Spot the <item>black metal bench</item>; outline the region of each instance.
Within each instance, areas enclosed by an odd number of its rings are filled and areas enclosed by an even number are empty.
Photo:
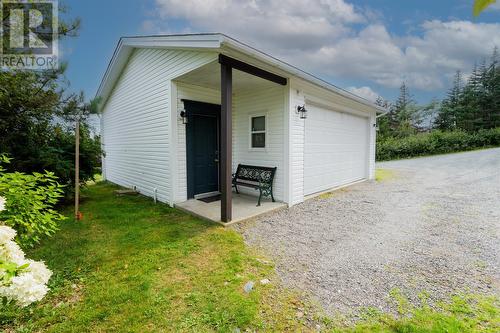
[[[238,186],[242,186],[260,190],[259,191],[259,195],[258,202],[257,206],[260,206],[262,196],[270,196],[273,202],[275,202],[273,194],[273,182],[275,174],[277,167],[267,167],[247,165],[239,164],[236,173],[233,174],[232,181],[232,185],[235,187],[236,193],[239,193]]]

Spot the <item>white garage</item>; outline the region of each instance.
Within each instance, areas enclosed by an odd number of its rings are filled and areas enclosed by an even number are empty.
[[[291,206],[302,202],[310,195],[365,179],[374,179],[375,173],[376,116],[387,111],[370,102],[222,34],[189,34],[121,38],[97,94],[101,102],[101,136],[103,152],[103,176],[107,180],[178,207],[213,207],[209,209],[193,210],[196,215],[210,213],[208,219],[226,222],[232,221],[233,193],[236,201],[245,199],[248,205],[234,210],[238,220],[253,210],[259,199],[244,196],[262,196],[262,205],[271,208],[281,202]],[[237,173],[240,165],[252,171],[245,176],[264,177],[264,170],[274,170],[269,183],[261,184],[260,179],[236,192],[232,173]],[[212,202],[202,201],[212,197]]]
[[[304,195],[308,195],[351,183],[368,178],[369,138],[369,118],[345,112],[341,112],[312,104],[308,104],[308,117],[305,127],[304,172]]]

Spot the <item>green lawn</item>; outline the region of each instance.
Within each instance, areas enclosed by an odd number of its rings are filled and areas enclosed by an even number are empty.
[[[222,331],[233,332],[236,328],[262,331],[313,331],[318,323],[326,330],[362,332],[434,332],[495,331],[499,324],[498,302],[493,298],[457,298],[437,312],[427,307],[409,310],[413,316],[398,320],[367,309],[366,320],[355,327],[334,328],[337,323],[319,314],[318,308],[305,301],[296,293],[283,288],[278,284],[272,263],[245,246],[241,236],[235,232],[200,220],[141,196],[114,196],[113,191],[116,187],[100,182],[83,192],[86,198],[82,204],[83,222],[68,220],[57,234],[29,252],[29,258],[43,259],[54,272],[50,285],[52,291],[43,301],[24,309],[0,304],[0,331],[15,332],[108,332]],[[250,280],[256,282],[254,290],[248,294],[243,291],[243,286]],[[261,285],[258,281],[264,278],[271,279],[271,284]]]
[[[154,204],[151,199],[140,196],[117,196],[113,194],[114,186],[100,183],[85,190],[81,208],[85,219],[79,223],[69,219],[57,234],[29,253],[30,258],[43,259],[54,272],[50,285],[52,292],[43,302],[21,311],[12,306],[0,310],[0,324],[10,329],[25,332],[51,331],[58,332],[84,332],[88,331],[131,332],[184,330],[195,331],[231,331],[235,328],[251,327],[265,330],[271,327],[294,330],[303,328],[302,323],[295,319],[295,303],[300,304],[291,293],[278,291],[275,284],[274,267],[266,260],[250,253],[237,233],[195,218],[162,204]],[[253,291],[247,295],[242,288],[249,281],[257,282],[264,278],[272,280],[271,284],[263,286],[257,283]]]

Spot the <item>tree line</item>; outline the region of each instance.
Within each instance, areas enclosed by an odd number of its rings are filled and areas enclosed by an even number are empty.
[[[100,172],[101,148],[99,136],[92,134],[91,126],[88,121],[90,114],[96,112],[96,103],[89,103],[85,101],[83,94],[69,91],[69,83],[65,77],[66,63],[61,63],[59,67],[52,70],[39,71],[5,70],[0,71],[0,156],[4,155],[10,162],[3,165],[5,172],[21,172],[26,174],[52,172],[63,187],[65,195],[68,199],[72,196],[74,188],[73,183],[75,168],[74,164],[75,156],[75,117],[81,118],[81,126],[80,153],[81,157],[80,178],[84,182],[93,178],[95,174]],[[59,21],[59,38],[77,37],[80,26],[80,18]],[[66,13],[66,7],[59,7],[61,16]]]
[[[489,60],[483,60],[480,65],[474,65],[472,72],[465,80],[462,71],[455,72],[452,86],[442,101],[433,101],[425,106],[418,105],[410,93],[408,86],[404,81],[400,88],[400,93],[397,99],[392,103],[379,97],[375,103],[387,109],[388,113],[379,119],[379,137],[381,141],[387,138],[402,138],[423,132],[428,132],[433,130],[450,131],[460,130],[470,133],[500,127],[500,60],[498,48],[495,47]]]

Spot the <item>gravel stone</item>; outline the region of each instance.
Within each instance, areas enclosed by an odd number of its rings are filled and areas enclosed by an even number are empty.
[[[500,148],[478,151],[381,163],[376,167],[394,170],[394,178],[382,182],[368,181],[305,202],[248,223],[237,224],[234,228],[242,233],[247,243],[261,248],[275,260],[277,272],[285,285],[305,291],[318,300],[329,313],[352,313],[362,307],[375,307],[384,311],[393,311],[395,307],[388,294],[397,287],[413,302],[417,304],[419,293],[426,291],[432,301],[448,298],[452,294],[460,291],[500,295]]]
[[[270,283],[270,280],[268,279],[264,279],[260,280],[260,282],[262,285],[266,285]]]
[[[252,281],[250,281],[246,283],[244,287],[244,291],[247,293],[249,293],[253,290],[254,284],[254,282]]]

